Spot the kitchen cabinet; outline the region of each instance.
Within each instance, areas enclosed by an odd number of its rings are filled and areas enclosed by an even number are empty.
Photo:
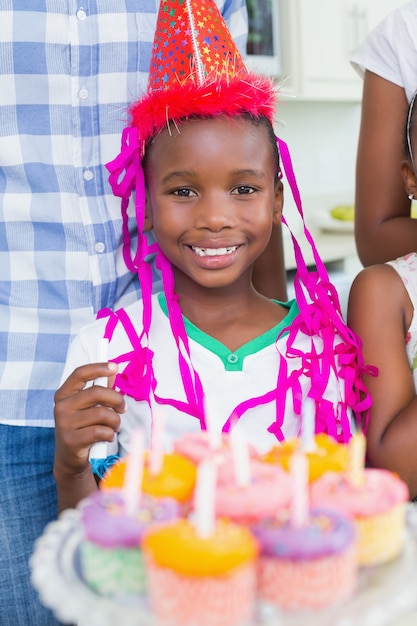
[[[363,84],[348,60],[369,32],[391,11],[406,2],[403,0],[270,0],[270,3],[278,3],[278,14],[271,10],[271,18],[279,19],[280,59],[274,66],[279,69],[279,78],[285,80],[282,91],[296,96],[298,100],[333,101],[360,101]]]

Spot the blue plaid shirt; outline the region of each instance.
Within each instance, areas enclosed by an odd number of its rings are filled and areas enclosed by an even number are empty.
[[[127,105],[139,98],[145,88],[159,0],[2,0],[0,15],[0,422],[15,425],[53,426],[53,395],[58,386],[70,341],[82,326],[92,321],[100,308],[124,306],[138,297],[138,283],[125,267],[121,252],[120,200],[112,196],[104,165],[118,153],[122,128],[127,124]],[[245,0],[216,0],[241,51],[245,47],[247,22]]]

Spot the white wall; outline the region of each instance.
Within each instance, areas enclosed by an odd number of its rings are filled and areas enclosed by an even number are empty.
[[[323,209],[331,208],[332,204],[340,202],[353,202],[354,194],[356,153],[360,120],[360,103],[318,102],[298,102],[282,95],[282,101],[278,103],[276,133],[288,144],[307,220],[318,205],[323,204]],[[285,185],[285,204],[284,213],[292,222],[295,208],[288,185]]]

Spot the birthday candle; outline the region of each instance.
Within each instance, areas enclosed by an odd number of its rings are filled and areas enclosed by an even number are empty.
[[[193,521],[198,535],[203,538],[208,538],[214,533],[215,525],[215,500],[216,478],[216,466],[212,459],[208,459],[200,464],[198,468],[195,492],[195,507]]]
[[[242,432],[238,428],[234,428],[231,432],[230,439],[236,481],[239,487],[245,487],[249,485],[251,481],[250,463],[249,448],[246,440]]]
[[[290,519],[293,526],[298,528],[306,525],[309,515],[308,480],[308,461],[306,455],[301,451],[296,451],[292,456],[290,462],[290,474],[292,482],[292,497],[290,511]]]
[[[307,397],[303,400],[302,411],[301,447],[305,451],[313,451],[316,447],[314,436],[315,432],[315,425],[316,405],[314,399]]]
[[[152,475],[156,475],[162,472],[164,452],[163,446],[164,424],[164,416],[160,407],[154,406],[152,413],[151,442],[149,465],[149,470]]]
[[[347,473],[348,479],[354,486],[359,487],[364,483],[365,477],[364,468],[365,464],[366,440],[362,432],[358,432],[353,435],[349,444],[349,457]]]
[[[126,459],[126,468],[124,482],[122,489],[127,515],[135,515],[140,505],[140,501],[144,461],[144,434],[142,429],[136,429],[132,434],[130,444],[130,448],[129,453]]]
[[[215,416],[218,414],[216,404],[213,398],[209,400],[205,395],[204,400],[204,407],[206,427],[208,433],[209,443],[212,450],[217,450],[221,448],[221,434],[220,430],[216,427]]]
[[[89,459],[105,459],[108,455],[108,442],[97,442],[91,446],[89,453]],[[109,343],[108,339],[103,337],[104,338],[100,338],[97,347],[97,362],[108,362]],[[108,379],[106,376],[97,378],[94,382],[94,385],[99,385],[104,387],[108,387]]]
[[[109,352],[109,343],[108,339],[104,337],[99,339],[97,350],[97,362],[108,362],[109,358],[108,354]],[[94,384],[103,386],[108,388],[108,379],[106,376],[95,379]]]

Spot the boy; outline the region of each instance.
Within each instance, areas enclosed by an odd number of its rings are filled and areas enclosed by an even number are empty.
[[[356,339],[346,331],[327,285],[305,275],[306,286],[315,300],[285,303],[269,300],[253,289],[252,267],[270,240],[272,229],[281,222],[282,192],[277,144],[272,125],[275,108],[275,89],[271,81],[248,73],[213,3],[170,0],[161,10],[155,38],[148,93],[132,109],[132,126],[124,134],[121,154],[109,166],[114,192],[122,197],[124,216],[131,191],[135,188],[139,244],[133,259],[129,238],[125,243],[125,260],[139,274],[144,299],[119,312],[104,312],[102,318],[81,333],[71,349],[66,371],[69,377],[56,394],[56,444],[55,471],[60,508],[72,506],[97,486],[88,461],[89,448],[95,441],[111,440],[118,431],[121,451],[127,450],[129,432],[140,422],[149,433],[154,405],[163,405],[167,442],[182,432],[206,427],[205,400],[217,409],[212,413],[218,429],[242,428],[259,450],[265,450],[275,442],[302,432],[302,405],[308,395],[314,402],[316,430],[329,432],[343,441],[349,438],[352,413],[359,401],[361,373]],[[147,257],[154,252],[163,276],[164,292],[153,296]],[[96,345],[104,336],[109,342],[109,359],[120,365],[118,371],[113,364],[97,363]],[[110,378],[114,389],[85,385],[102,376]],[[143,233],[152,226],[158,244],[149,248]],[[168,27],[174,28],[174,35],[167,40]]]

